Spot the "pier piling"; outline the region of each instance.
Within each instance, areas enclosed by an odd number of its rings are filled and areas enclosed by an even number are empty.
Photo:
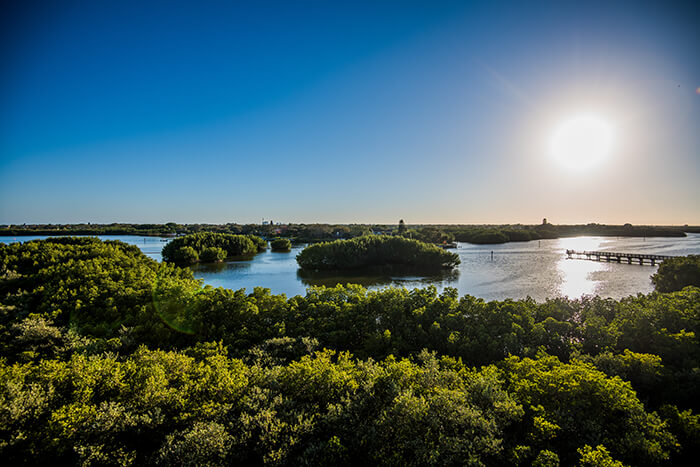
[[[640,265],[642,265],[648,262],[653,266],[658,262],[672,258],[675,256],[630,253],[624,253],[601,251],[586,251],[566,250],[566,253],[569,258],[576,258],[592,260],[601,261],[601,258],[604,258],[606,262],[616,261],[618,263],[622,263],[623,258],[626,259],[628,264],[632,264],[633,260],[638,260]]]

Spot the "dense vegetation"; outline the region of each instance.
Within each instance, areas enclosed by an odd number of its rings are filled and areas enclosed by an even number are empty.
[[[260,238],[250,235],[237,235],[207,232],[202,232],[173,239],[162,250],[163,261],[179,264],[190,264],[198,262],[210,262],[221,261],[229,257],[240,257],[251,256],[267,248],[267,242]]]
[[[652,275],[652,282],[654,283],[655,289],[661,292],[671,292],[680,290],[687,286],[691,286],[700,287],[700,255],[691,255],[684,257],[678,257],[669,259],[662,262],[656,274]]]
[[[275,238],[270,242],[272,251],[290,251],[292,245],[290,240],[285,238]]]
[[[485,301],[468,296],[459,297],[453,288],[439,294],[433,289],[368,291],[357,285],[309,289],[307,295],[288,298],[257,287],[252,293],[201,286],[189,270],[150,260],[134,246],[88,238],[57,239],[0,246],[0,456],[6,464],[215,465],[236,463],[260,465],[335,464],[428,465],[635,465],[692,464],[700,446],[700,342],[700,290],[696,287],[623,299]]]
[[[183,226],[174,223],[160,224],[123,224],[119,223],[105,224],[34,224],[12,225],[0,226],[0,236],[43,235],[141,235],[149,236],[173,235],[179,232],[184,232]]]
[[[516,225],[494,226],[453,226],[449,225],[441,226],[429,226],[407,231],[405,234],[423,241],[438,243],[456,241],[478,244],[494,244],[566,237],[585,236],[651,237],[655,236],[666,237],[685,237],[684,229],[675,227],[649,226],[633,226],[629,224],[621,226],[596,224],[578,225],[556,225],[544,224],[530,226]]]
[[[308,246],[297,255],[297,262],[302,269],[315,270],[333,270],[354,269],[372,267],[402,267],[423,270],[431,270],[456,267],[460,262],[458,255],[446,251],[433,245],[399,236],[384,236],[370,235],[347,240],[319,243]]]
[[[186,235],[203,232],[224,233],[239,235],[253,235],[268,238],[280,236],[288,238],[295,243],[306,243],[331,240],[342,238],[351,238],[372,233],[372,226],[354,224],[350,225],[330,224],[236,224],[232,223],[222,224],[178,224],[174,223],[160,224],[42,224],[0,225],[0,236],[43,235],[53,236],[64,235],[131,235],[164,236]]]
[[[327,224],[207,224],[85,224],[0,226],[0,236],[39,235],[157,235],[172,236],[206,232],[261,236],[265,238],[284,237],[295,243],[311,243],[353,238],[369,234],[400,235],[430,243],[440,243],[458,241],[481,244],[513,242],[587,235],[627,237],[682,237],[687,232],[700,232],[700,226],[647,226],[590,224],[580,225],[557,225],[546,223],[535,225],[422,225],[409,226],[401,221],[397,225]]]

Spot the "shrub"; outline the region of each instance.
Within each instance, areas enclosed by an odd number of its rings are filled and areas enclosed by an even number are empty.
[[[273,251],[290,251],[291,249],[291,242],[289,239],[283,238],[276,238],[271,241],[271,247]]]
[[[439,269],[445,267],[450,268],[454,267],[460,263],[458,255],[446,251],[436,246],[398,236],[372,236],[359,237],[349,240],[340,240],[332,242],[326,242],[309,246],[297,255],[297,261],[302,269],[328,270],[351,269],[373,266],[403,266],[422,269]]]
[[[528,432],[521,435],[523,439],[532,439],[534,446],[552,450],[559,455],[562,465],[573,465],[583,449],[587,452],[588,465],[618,465],[612,459],[621,459],[630,465],[659,465],[669,459],[671,451],[676,447],[676,441],[656,412],[647,412],[630,384],[616,377],[609,377],[591,365],[575,360],[567,364],[561,362],[555,357],[542,354],[536,359],[510,357],[502,362],[508,392],[525,408],[525,419],[520,427]],[[603,445],[611,451],[609,456],[606,451],[593,456],[584,445]],[[609,463],[595,463],[593,459],[605,459]]]
[[[651,279],[657,291],[662,292],[671,292],[680,290],[689,285],[700,287],[700,255],[691,255],[684,257],[678,257],[666,260],[662,262],[656,274],[652,275]]]
[[[257,249],[257,252],[261,252],[265,250],[267,247],[267,242],[263,239],[260,237],[253,235],[247,235],[247,236],[253,243]]]
[[[185,246],[177,249],[174,257],[173,262],[184,264],[191,264],[195,263],[199,261],[199,256],[196,250],[189,246]]]
[[[200,257],[201,262],[217,262],[222,261],[227,258],[227,253],[222,248],[214,247],[207,247],[202,250]]]
[[[472,235],[468,241],[471,243],[480,244],[494,244],[505,243],[509,241],[509,239],[507,235],[501,231],[497,230],[485,230],[476,232]]]
[[[162,249],[163,261],[168,262],[190,264],[181,260],[178,252],[181,247],[192,247],[199,257],[205,249],[213,247],[222,249],[226,254],[227,257],[234,256],[251,256],[266,248],[259,243],[265,244],[265,241],[258,237],[247,235],[237,235],[207,232],[198,233],[177,238],[173,240]]]

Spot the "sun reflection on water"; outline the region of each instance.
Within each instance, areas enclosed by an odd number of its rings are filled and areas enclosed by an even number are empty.
[[[605,239],[598,237],[574,237],[570,238],[561,238],[558,242],[558,247],[563,251],[567,249],[571,249],[579,251],[590,251],[599,250]]]
[[[593,279],[593,273],[604,270],[607,266],[603,263],[585,260],[569,259],[563,255],[556,265],[560,276],[559,293],[560,295],[572,298],[578,298],[584,295],[590,295],[595,294],[600,282]],[[580,251],[594,251],[600,249],[604,239],[601,238],[581,237],[559,239],[558,249],[563,253],[568,249]]]
[[[572,298],[578,298],[582,295],[590,295],[595,294],[600,282],[593,279],[593,273],[604,270],[606,266],[604,263],[584,260],[562,258],[558,263],[558,267],[561,277],[561,281],[558,294]]]

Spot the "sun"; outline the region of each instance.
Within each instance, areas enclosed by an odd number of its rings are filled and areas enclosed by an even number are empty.
[[[594,114],[587,113],[576,115],[563,121],[556,127],[551,135],[549,148],[551,156],[562,166],[571,171],[580,172],[596,168],[609,157],[613,146],[614,132],[612,125],[604,118]]]

